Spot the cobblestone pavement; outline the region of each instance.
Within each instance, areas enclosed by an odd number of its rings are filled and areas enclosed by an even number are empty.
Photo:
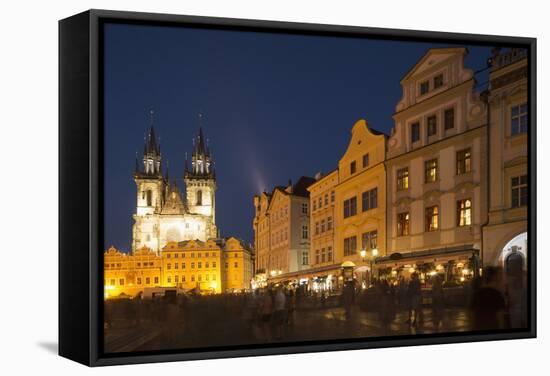
[[[248,320],[243,318],[242,309],[208,309],[196,312],[178,321],[170,320],[159,322],[145,320],[140,323],[114,322],[112,326],[105,330],[105,352],[119,352],[182,349],[223,346],[260,344],[284,342],[326,340],[403,335],[428,334],[438,332],[459,332],[471,329],[468,311],[463,308],[451,308],[444,311],[443,319],[439,328],[435,328],[430,308],[423,308],[423,320],[413,327],[407,321],[407,311],[398,311],[387,327],[382,326],[378,312],[365,312],[354,306],[351,317],[347,321],[344,309],[340,307],[299,310],[295,312],[293,323],[283,325],[280,331],[270,323],[265,324],[258,320]]]

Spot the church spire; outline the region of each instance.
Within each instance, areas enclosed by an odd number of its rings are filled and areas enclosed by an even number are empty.
[[[186,160],[186,164],[185,168],[186,176],[205,177],[214,177],[213,163],[203,130],[203,125],[204,115],[201,113],[198,114],[198,131],[196,135],[193,139],[193,152],[191,158],[191,169],[189,170],[187,163],[187,157]]]
[[[144,140],[143,165],[143,172],[145,175],[158,176],[162,176],[161,169],[161,164],[160,139],[156,135],[154,124],[154,111],[150,109],[149,116],[149,128]]]

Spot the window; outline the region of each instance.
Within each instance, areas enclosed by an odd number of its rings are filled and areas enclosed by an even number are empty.
[[[200,273],[198,276],[198,280],[199,282],[202,281],[202,276]]]
[[[456,174],[458,175],[470,172],[471,170],[471,152],[469,148],[457,152],[456,157]]]
[[[528,186],[527,175],[520,176],[511,178],[511,203],[513,208],[517,207],[526,206],[528,199]]]
[[[303,214],[308,214],[308,204],[306,203],[302,203],[301,207],[302,213]]]
[[[437,134],[437,119],[435,115],[434,115],[427,117],[427,135],[430,136]]]
[[[145,282],[148,286],[150,283],[150,277],[146,277]]]
[[[198,190],[196,194],[196,205],[202,205],[202,191],[200,190]]]
[[[511,135],[516,135],[521,133],[525,133],[527,131],[528,121],[528,117],[527,104],[523,102],[523,104],[511,107]]]
[[[209,268],[209,262],[205,262],[205,268]]]
[[[309,263],[308,256],[308,252],[302,252],[302,265],[308,265]]]
[[[171,283],[171,276],[168,276],[167,279],[167,283]]]
[[[318,204],[319,210],[322,206],[322,197],[319,197],[318,202]]]
[[[433,206],[425,209],[425,232],[434,231],[438,229],[439,218],[439,215],[438,206]]]
[[[137,279],[137,284],[141,285],[142,284],[142,280],[139,276]]]
[[[324,205],[327,206],[329,202],[328,198],[328,194],[325,194],[324,197]]]
[[[182,275],[182,282],[185,282],[186,280],[185,275]]]
[[[174,278],[175,283],[179,283],[179,277],[177,274]]]
[[[198,268],[202,268],[202,262],[198,262]]]
[[[333,256],[332,247],[328,247],[327,250],[327,260],[328,262],[332,262],[333,260]]]
[[[397,222],[397,235],[400,236],[405,236],[409,235],[409,225],[410,219],[408,211],[403,213],[399,213],[398,215]]]
[[[439,87],[443,86],[443,74],[440,74],[434,77],[434,89],[438,89]]]
[[[344,218],[349,218],[347,217],[353,216],[357,214],[357,200],[356,196],[351,198],[344,201]]]
[[[327,218],[327,231],[328,231],[332,230],[333,224],[332,220],[332,216],[331,216]]]
[[[184,261],[182,264],[182,269],[185,269],[186,265]]]
[[[167,269],[170,270],[171,269],[171,265],[169,262],[167,265]]]
[[[324,218],[322,221],[321,219],[320,226],[320,232],[323,233],[325,232],[326,228],[326,222]]]
[[[214,262],[216,261],[212,262],[212,267],[215,268],[216,268],[216,262]]]
[[[448,109],[447,108],[444,112],[444,129],[446,130],[454,128],[454,109],[452,108]]]
[[[178,269],[179,264],[177,263],[174,264],[174,269]]]
[[[111,285],[115,285],[115,279],[111,279],[110,282]]]
[[[315,234],[318,235],[320,231],[320,229],[319,222],[316,222],[315,225]]]
[[[438,172],[437,159],[432,159],[434,160],[425,161],[425,183],[429,183],[437,181],[438,177]]]
[[[195,277],[193,274],[191,277],[191,281],[194,282],[195,281]]]
[[[331,191],[331,202],[332,204],[335,200],[335,192],[333,191]]]
[[[362,249],[373,249],[377,248],[377,232],[375,229],[374,231],[366,232],[362,234]]]
[[[460,226],[468,226],[472,224],[471,211],[471,200],[469,199],[463,199],[465,200],[461,200],[457,201],[457,225]]]
[[[154,277],[154,283],[157,284],[159,283],[159,277]]]
[[[403,168],[398,170],[397,171],[397,190],[405,190],[409,188],[409,177],[408,168]]]
[[[352,236],[344,239],[344,256],[348,256],[353,255],[357,253],[357,240],[356,236]]]
[[[369,164],[369,154],[367,153],[368,154],[364,154],[362,158],[362,164],[363,168],[367,167]]]
[[[412,124],[411,125],[411,143],[414,143],[419,141],[420,139],[420,123],[416,122]]]
[[[370,190],[362,193],[362,211],[366,211],[377,207],[377,188],[374,188]]]
[[[424,95],[424,94],[428,93],[429,89],[429,81],[425,81],[420,84],[420,95]]]
[[[354,174],[356,171],[356,161],[352,161],[350,164],[350,174]]]
[[[321,263],[327,262],[326,261],[326,255],[325,248],[322,248],[321,251]]]
[[[313,200],[313,210],[315,211],[317,208],[316,204],[316,200]]]
[[[316,264],[319,264],[320,262],[320,250],[316,250],[316,256],[315,260]]]
[[[147,206],[152,206],[152,190],[147,190],[146,195]]]
[[[234,268],[238,268],[238,262],[234,262]]]
[[[303,225],[302,228],[302,239],[308,239],[309,236],[308,231],[308,227],[307,225]]]
[[[194,269],[195,268],[195,264],[193,261],[191,264],[191,269]]]

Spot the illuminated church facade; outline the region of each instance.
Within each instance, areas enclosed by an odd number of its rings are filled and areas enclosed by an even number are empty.
[[[214,165],[212,155],[203,135],[202,126],[194,139],[194,144],[190,167],[186,158],[183,179],[185,186],[185,194],[181,192],[176,182],[169,179],[167,172],[163,174],[163,166],[160,143],[156,136],[153,124],[151,124],[145,142],[141,167],[137,157],[134,178],[137,187],[136,208],[133,220],[132,252],[147,246],[158,255],[168,242],[179,242],[189,240],[199,240],[204,242],[209,239],[218,237],[218,231],[215,220],[215,202],[216,180]]]

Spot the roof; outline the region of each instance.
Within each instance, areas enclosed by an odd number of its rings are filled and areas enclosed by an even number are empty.
[[[427,51],[418,61],[403,77],[400,82],[402,82],[413,76],[416,72],[424,63],[429,57],[436,54],[440,55],[441,54],[453,54],[458,53],[467,54],[468,50],[464,47],[453,47],[449,48],[431,48],[427,50]]]

